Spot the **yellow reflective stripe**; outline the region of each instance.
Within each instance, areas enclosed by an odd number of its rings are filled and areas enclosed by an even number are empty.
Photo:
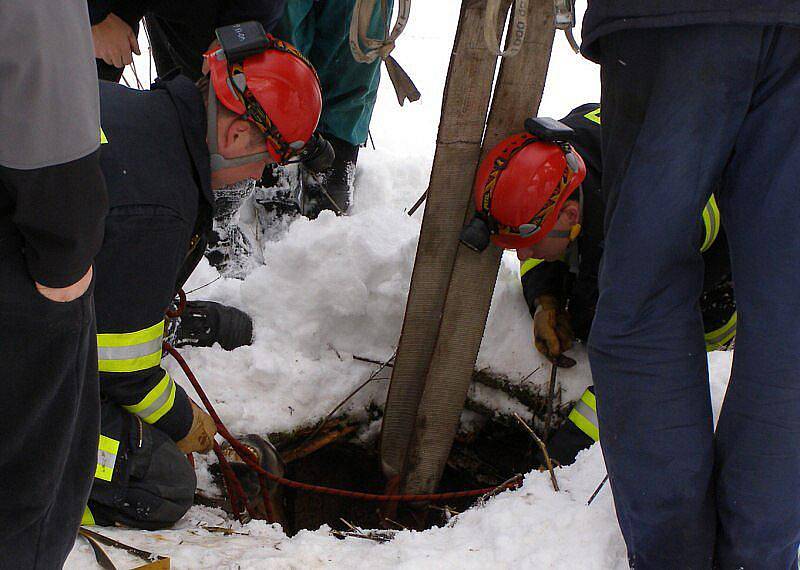
[[[544,259],[538,259],[530,258],[521,263],[520,272],[520,277],[524,276],[527,272],[545,261]]]
[[[119,450],[119,441],[112,439],[101,434],[99,439],[97,464],[95,474],[95,478],[107,481],[111,481],[113,476],[114,467],[116,462],[116,458]]]
[[[596,397],[594,393],[588,388],[587,388],[581,396],[581,400],[589,406],[589,408],[596,412]]]
[[[582,402],[578,402],[569,415],[568,419],[574,423],[577,427],[594,441],[599,441],[599,430],[596,424],[596,413],[588,409],[588,407]],[[589,419],[583,414],[588,413],[589,415]]]
[[[87,505],[84,511],[80,525],[92,526],[96,524],[94,517]]]
[[[147,328],[137,331],[125,333],[98,334],[98,347],[113,347],[132,346],[144,343],[163,336],[164,326],[164,319]]]
[[[108,140],[101,126],[100,131],[100,144],[108,144]]]
[[[123,407],[128,411],[135,414],[148,423],[155,423],[169,411],[173,406],[176,393],[176,388],[174,382],[166,371],[164,376],[160,382],[137,404]]]
[[[171,388],[167,399],[162,406],[157,409],[151,414],[148,416],[143,418],[144,421],[151,424],[156,422],[172,409],[176,395],[176,388],[173,382],[171,384]]]
[[[161,345],[164,328],[164,320],[142,330],[126,333],[103,333],[97,335],[98,343],[98,367],[101,372],[133,372],[157,366],[161,359]]]
[[[705,232],[704,241],[701,247],[701,252],[707,251],[718,237],[720,226],[720,212],[714,195],[712,194],[703,211],[702,216]]]
[[[596,397],[588,387],[584,392],[571,411],[568,417],[577,427],[594,441],[599,441],[599,429],[596,408]]]
[[[706,346],[706,350],[709,352],[719,349],[728,344],[736,336],[737,314],[735,311],[727,323],[721,327],[704,335]]]
[[[155,352],[145,357],[121,360],[98,360],[98,368],[100,372],[116,372],[120,373],[142,371],[156,366],[160,363],[161,357],[161,349],[157,352]]]
[[[598,108],[584,115],[585,118],[601,126],[601,107],[596,107]]]

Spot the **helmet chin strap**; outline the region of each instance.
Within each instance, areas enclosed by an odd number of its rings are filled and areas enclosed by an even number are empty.
[[[218,107],[219,103],[214,90],[213,85],[209,85],[208,96],[207,119],[207,141],[210,154],[210,167],[212,172],[241,166],[265,160],[271,160],[271,155],[265,151],[231,159],[225,157],[220,154],[218,150],[218,132],[217,127]]]
[[[569,230],[551,230],[546,237],[555,238],[568,238],[572,243],[580,234],[582,227],[580,223],[576,223]],[[579,197],[579,211],[582,218],[583,213],[583,195],[582,184],[578,187]]]

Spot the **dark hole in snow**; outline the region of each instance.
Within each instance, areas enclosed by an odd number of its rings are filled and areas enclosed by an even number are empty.
[[[540,465],[540,455],[530,436],[517,425],[510,425],[495,421],[486,421],[482,428],[468,434],[460,433],[455,442],[437,492],[459,491],[500,485],[518,474],[524,474]],[[330,444],[309,455],[293,461],[286,466],[286,477],[301,482],[348,490],[383,494],[385,481],[380,470],[379,454],[376,445],[368,446],[359,443],[338,441]],[[283,488],[281,505],[285,520],[284,529],[290,536],[304,529],[314,530],[325,524],[336,530],[346,531],[350,530],[342,520],[362,529],[390,528],[398,529],[398,525],[387,522],[381,524],[380,503],[287,488]],[[425,528],[445,524],[452,515],[464,511],[474,504],[477,499],[462,499],[430,504],[427,508]],[[426,517],[415,516],[408,506],[402,505],[394,520],[410,528]]]

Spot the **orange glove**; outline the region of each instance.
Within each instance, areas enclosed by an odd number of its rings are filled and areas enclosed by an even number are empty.
[[[551,295],[543,295],[535,299],[537,307],[533,320],[533,333],[535,346],[539,352],[550,360],[554,360],[572,347],[574,334],[571,328],[569,315],[560,305],[557,299]]]
[[[193,421],[188,434],[176,444],[181,451],[186,454],[194,452],[203,454],[208,452],[213,448],[214,440],[214,436],[217,432],[215,424],[209,414],[204,411],[192,401]]]

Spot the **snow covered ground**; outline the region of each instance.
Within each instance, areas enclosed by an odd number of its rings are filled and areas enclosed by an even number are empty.
[[[362,149],[356,180],[355,204],[351,216],[322,215],[315,221],[297,220],[280,240],[264,245],[265,266],[254,270],[244,281],[220,279],[190,297],[222,301],[244,309],[255,319],[255,344],[228,353],[218,348],[187,349],[183,351],[230,430],[263,433],[294,428],[318,420],[370,375],[374,367],[352,359],[354,354],[382,361],[396,350],[423,211],[409,217],[406,212],[426,188],[433,157],[443,86],[458,14],[458,2],[416,2],[408,28],[394,53],[424,94],[419,102],[399,108],[388,80],[383,81],[371,128],[376,148]],[[172,557],[174,568],[520,568],[625,568],[625,552],[607,487],[589,507],[586,501],[605,474],[599,447],[583,452],[574,466],[557,471],[562,491],[555,494],[546,475],[529,473],[522,488],[504,493],[452,520],[449,526],[420,533],[405,531],[385,545],[354,537],[341,542],[324,529],[302,532],[289,540],[280,530],[257,520],[242,527],[214,509],[195,506],[175,529],[151,533],[106,529],[101,531],[126,543]],[[543,363],[531,344],[530,318],[521,294],[516,257],[508,253],[503,260],[478,366],[519,381]],[[572,53],[562,35],[558,35],[540,113],[558,118],[580,104],[599,99],[599,69]],[[578,367],[559,374],[565,400],[576,398],[590,381],[585,355],[577,348]],[[710,354],[713,401],[718,409],[727,382],[731,353]],[[361,410],[371,401],[382,402],[388,381],[375,381],[349,404],[351,410]],[[94,558],[86,542],[78,541],[65,567],[72,569],[94,567]],[[215,280],[218,274],[204,261],[187,286],[187,291]],[[238,531],[230,536],[204,530],[202,526],[230,526]],[[169,361],[170,373],[193,394],[178,368]],[[134,567],[136,560],[111,550],[119,564]],[[139,60],[139,74],[146,76],[147,60]],[[546,374],[539,371],[530,381],[546,382]]]

